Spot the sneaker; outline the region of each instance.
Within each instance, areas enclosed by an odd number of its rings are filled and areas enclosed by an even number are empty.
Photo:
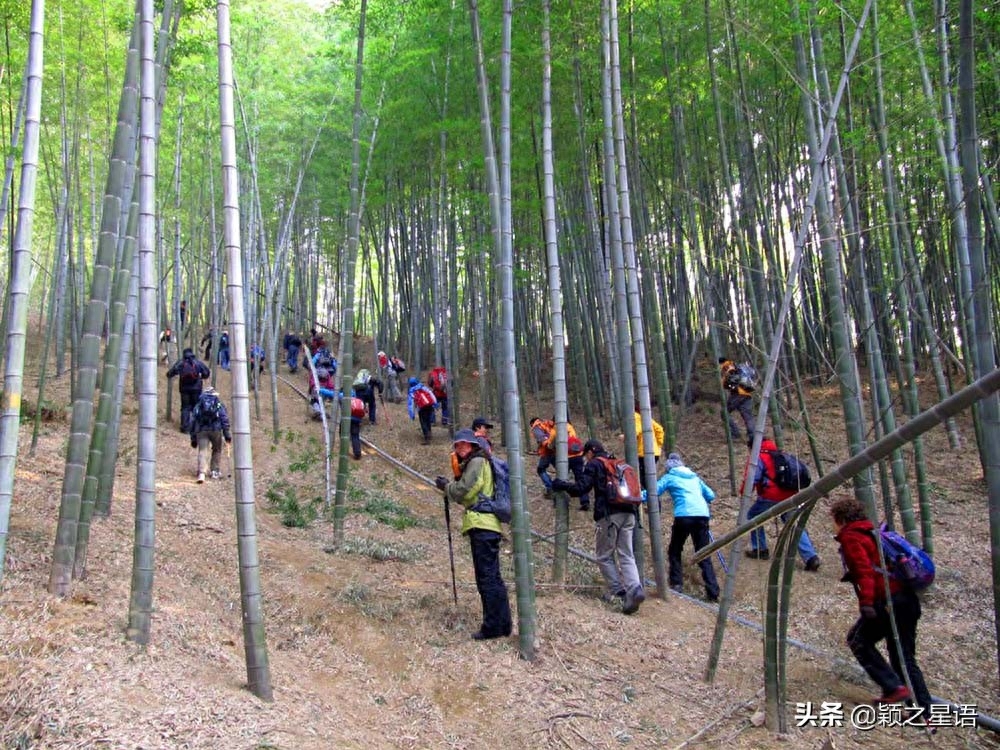
[[[769,550],[765,549],[760,550],[756,549],[748,549],[745,553],[745,557],[752,559],[769,560]]]
[[[805,570],[811,572],[815,572],[819,570],[821,563],[819,557],[814,555],[805,564]]]
[[[205,482],[205,475],[203,472],[199,472],[197,476],[196,482],[200,484]]]
[[[901,685],[896,688],[888,692],[884,693],[881,697],[874,699],[873,703],[877,706],[904,702],[912,697],[909,689],[905,685]]]
[[[211,473],[211,478],[214,479],[219,479],[221,478],[221,474],[219,470],[213,470]]]
[[[622,610],[623,614],[630,615],[638,611],[639,607],[646,597],[641,585],[631,590],[626,593]]]

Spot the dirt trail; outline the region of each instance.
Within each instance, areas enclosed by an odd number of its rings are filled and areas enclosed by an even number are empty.
[[[302,504],[322,496],[321,431],[293,390],[279,383],[280,435],[272,439],[269,381],[264,377],[258,417],[253,408],[253,459],[267,631],[275,700],[265,705],[245,691],[232,481],[194,483],[194,452],[174,422],[161,419],[158,435],[155,604],[151,645],[143,651],[124,641],[130,583],[135,467],[135,404],[127,404],[112,517],[94,523],[87,576],[65,601],[48,596],[46,587],[62,480],[67,421],[47,422],[35,457],[26,455],[31,430],[24,430],[8,547],[8,569],[0,592],[2,747],[223,748],[399,748],[678,747],[683,743],[746,748],[815,747],[832,735],[836,748],[931,746],[918,730],[894,727],[869,731],[804,727],[781,739],[754,725],[762,707],[761,636],[752,629],[730,625],[715,685],[701,680],[715,620],[714,608],[670,593],[665,601],[651,597],[635,617],[625,617],[600,602],[597,570],[573,558],[566,591],[549,585],[550,546],[534,545],[539,655],[531,664],[518,659],[516,638],[482,644],[468,639],[480,616],[467,542],[455,535],[459,606],[452,603],[447,545],[439,494],[369,453],[351,465],[344,550],[331,553],[332,527],[320,520],[303,529],[283,527],[267,496],[292,491]],[[939,581],[926,597],[919,652],[932,692],[999,714],[988,565],[973,565],[969,549],[989,550],[982,482],[973,452],[951,456],[942,433],[927,437],[934,485]],[[797,573],[790,634],[836,659],[789,651],[789,701],[856,701],[867,699],[873,686],[856,676],[842,639],[854,615],[853,595],[845,584],[822,507],[809,526],[824,563],[818,574]],[[681,422],[678,447],[718,494],[713,525],[717,534],[732,528],[736,505],[729,492],[728,461],[716,405],[697,405]],[[436,426],[432,445],[423,446],[403,404],[384,404],[379,425],[363,427],[362,436],[428,476],[447,472],[450,445],[445,430]],[[767,568],[763,562],[741,561],[734,614],[760,623]],[[810,391],[828,466],[843,456],[839,410],[832,389]],[[552,529],[552,505],[542,497],[530,455],[525,464],[534,529]],[[945,727],[934,740],[936,747],[996,747],[990,734]],[[593,522],[588,514],[572,510],[572,545],[592,550]],[[514,604],[512,557],[507,543],[502,562]],[[686,590],[697,598],[701,589],[696,570],[686,572]],[[67,384],[56,380],[52,401],[68,405]],[[229,403],[229,374],[219,372],[219,390]],[[527,410],[543,414],[549,406],[531,402]]]

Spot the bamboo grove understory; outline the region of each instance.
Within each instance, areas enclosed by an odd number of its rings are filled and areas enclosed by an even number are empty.
[[[525,489],[526,395],[551,394],[558,431],[557,470],[565,478],[568,419],[594,434],[622,432],[628,461],[654,477],[652,419],[665,425],[669,450],[682,412],[671,405],[721,388],[701,375],[724,356],[753,362],[764,375],[753,456],[765,433],[809,457],[822,478],[795,503],[802,526],[820,494],[847,483],[873,516],[889,519],[929,552],[934,552],[933,508],[920,425],[942,421],[953,451],[975,445],[986,480],[996,627],[1000,625],[1000,406],[996,392],[1000,230],[994,182],[1000,151],[1000,13],[995,2],[929,0],[761,3],[594,0],[569,4],[356,0],[323,6],[290,0],[238,3],[67,0],[62,3],[0,1],[7,44],[0,65],[0,143],[7,154],[0,207],[0,233],[9,249],[2,316],[4,396],[0,411],[0,576],[6,547],[24,402],[45,403],[47,378],[71,379],[72,411],[49,590],[66,597],[86,571],[91,519],[112,513],[124,394],[138,402],[134,562],[126,637],[142,645],[151,640],[157,421],[172,416],[172,396],[157,375],[160,330],[174,330],[173,355],[229,330],[232,351],[234,476],[245,653],[250,689],[263,700],[272,697],[257,546],[251,432],[268,396],[279,440],[278,364],[284,332],[319,329],[338,344],[338,388],[383,350],[405,358],[413,372],[447,366],[451,401],[500,415],[512,482],[514,556],[520,654],[535,656],[534,567]],[[774,562],[766,639],[768,726],[784,727],[784,661],[791,566]],[[350,415],[335,408],[326,433],[326,498],[336,545],[344,543]],[[825,468],[803,388],[836,386],[843,411],[847,464]],[[659,510],[650,503],[646,543],[658,593],[666,591]],[[706,675],[714,675],[745,526],[739,527]],[[568,544],[568,505],[558,504],[551,581],[564,581]],[[265,349],[270,379],[248,378],[247,354],[255,344]],[[742,445],[729,444],[733,493],[743,466]],[[960,435],[954,416],[971,407],[975,434]],[[43,341],[38,362],[25,360],[28,336]],[[638,456],[634,408],[647,454]]]

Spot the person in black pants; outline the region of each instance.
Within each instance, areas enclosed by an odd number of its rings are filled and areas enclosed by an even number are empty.
[[[845,571],[843,580],[853,583],[858,600],[860,617],[847,633],[847,644],[861,666],[882,691],[882,695],[873,700],[878,704],[914,701],[926,712],[933,701],[915,657],[916,651],[917,624],[921,614],[920,602],[916,592],[902,582],[889,576],[889,590],[898,639],[894,635],[885,592],[885,577],[879,569],[881,565],[872,522],[867,517],[864,505],[853,496],[837,499],[831,508],[831,516],[840,548]],[[877,646],[885,639],[889,658],[888,663]],[[906,675],[912,688],[906,687]]]
[[[205,364],[196,358],[191,348],[185,348],[181,359],[174,363],[166,374],[168,379],[179,375],[179,390],[181,402],[181,419],[180,430],[185,433],[189,433],[191,426],[191,414],[202,393],[202,381],[208,379],[210,375],[210,370]]]
[[[501,524],[495,513],[474,511],[481,495],[492,498],[494,491],[493,471],[487,453],[471,429],[461,429],[456,432],[453,445],[461,474],[457,480],[449,481],[445,476],[438,476],[435,481],[437,487],[444,492],[446,502],[456,502],[464,508],[462,527],[462,534],[469,537],[476,582],[482,605],[482,625],[472,636],[473,640],[483,640],[510,636],[513,629],[508,592],[500,571],[499,552],[501,537]]]

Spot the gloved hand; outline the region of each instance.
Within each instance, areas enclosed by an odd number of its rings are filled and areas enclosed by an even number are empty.
[[[224,439],[226,443],[231,444],[232,442],[232,438],[230,434],[224,434]]]
[[[556,478],[552,482],[552,489],[556,491],[565,491],[569,488],[573,486],[574,483],[564,480]]]
[[[869,606],[865,605],[860,607],[860,611],[861,615],[864,619],[869,620],[877,618],[877,611],[873,606]]]
[[[194,436],[192,436],[190,442],[192,448],[197,448],[198,446],[197,438]]]
[[[449,481],[446,477],[438,475],[435,479],[435,484],[438,489],[444,491],[449,483]]]

